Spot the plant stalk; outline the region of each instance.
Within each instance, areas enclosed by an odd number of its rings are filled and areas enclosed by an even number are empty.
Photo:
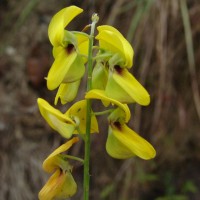
[[[89,99],[87,99],[86,118],[86,126],[85,145],[84,166],[84,181],[83,185],[84,193],[84,200],[89,200],[89,195],[90,175],[89,171],[90,163],[90,138],[91,120],[91,115],[92,117],[91,108],[91,100]],[[87,92],[91,90],[92,88],[92,80],[93,62],[93,51],[92,53],[94,38],[94,34],[96,23],[98,22],[98,18],[97,14],[93,14],[92,19],[91,29],[89,39],[88,59],[88,65],[87,84]]]

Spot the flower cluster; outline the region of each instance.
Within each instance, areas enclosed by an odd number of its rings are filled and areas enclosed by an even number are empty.
[[[99,99],[105,107],[109,107],[108,112],[101,113],[109,113],[108,118],[109,129],[106,144],[106,149],[109,155],[115,158],[122,159],[126,159],[134,156],[138,156],[143,159],[150,159],[154,157],[156,153],[152,145],[127,126],[131,116],[128,104],[133,103],[137,103],[141,105],[148,105],[151,101],[148,93],[145,89],[128,70],[133,66],[133,49],[129,43],[118,30],[111,26],[105,25],[96,27],[98,32],[95,38],[99,45],[93,47],[98,50],[93,59],[95,63],[92,74],[92,89],[85,94],[85,99],[79,101],[75,103],[64,113],[50,105],[45,99],[38,98],[38,104],[40,112],[51,128],[58,132],[62,137],[71,139],[50,154],[43,164],[43,169],[47,172],[53,174],[39,193],[39,200],[45,200],[62,199],[70,197],[76,192],[77,186],[72,176],[72,167],[70,163],[70,159],[77,159],[79,158],[62,154],[79,140],[78,135],[83,139],[86,132],[86,105],[88,99]],[[49,39],[53,47],[53,53],[54,61],[46,78],[47,82],[47,86],[49,90],[57,89],[57,93],[54,102],[55,106],[59,100],[63,104],[73,101],[77,95],[81,80],[85,73],[85,65],[88,61],[89,39],[89,35],[84,32],[70,31],[66,29],[67,25],[78,15],[84,10],[75,6],[71,6],[63,9],[54,15],[49,25],[48,31]],[[98,124],[95,112],[91,111],[91,122],[90,133],[98,133]],[[71,138],[75,133],[76,137]]]

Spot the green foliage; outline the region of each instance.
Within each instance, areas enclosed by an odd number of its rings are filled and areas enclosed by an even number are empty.
[[[170,196],[160,197],[156,198],[156,200],[188,200],[188,198],[184,195],[174,195]]]
[[[182,188],[182,192],[185,193],[195,193],[199,190],[198,189],[196,185],[193,181],[189,180],[185,182]]]
[[[112,183],[108,185],[104,187],[104,188],[100,194],[100,199],[104,199],[110,195],[115,189],[115,185],[116,184]]]
[[[197,187],[193,181],[189,180],[185,181],[180,190],[181,190],[181,192],[177,192],[177,188],[175,184],[173,183],[172,178],[172,174],[171,172],[167,172],[164,178],[165,190],[165,195],[160,197],[156,198],[156,200],[189,200],[188,194],[194,194],[198,191]]]

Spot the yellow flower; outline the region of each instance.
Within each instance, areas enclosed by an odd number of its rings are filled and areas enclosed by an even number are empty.
[[[43,117],[51,127],[53,129],[59,133],[64,137],[66,138],[70,138],[74,131],[76,126],[76,123],[69,117],[68,117],[62,113],[58,110],[54,108],[46,101],[44,99],[38,98],[37,103],[38,101],[38,106],[41,114]]]
[[[53,129],[59,133],[64,137],[66,138],[70,138],[73,134],[79,133],[84,134],[86,129],[86,122],[85,124],[86,118],[86,100],[84,100],[77,102],[69,108],[67,112],[63,114],[58,110],[53,107],[46,101],[44,99],[38,98],[38,104],[40,112],[43,117],[51,127]],[[93,115],[91,120],[91,133],[98,132],[98,125],[96,117]]]
[[[47,157],[43,163],[43,168],[46,172],[50,173],[54,172],[57,168],[65,170],[69,170],[69,165],[66,161],[61,155],[63,154],[60,154],[66,151],[71,148],[73,144],[79,141],[79,138],[77,137],[75,137],[73,138],[62,145],[55,150]]]
[[[108,97],[105,93],[105,91],[96,89],[94,89],[90,90],[90,91],[86,93],[85,98],[88,99],[97,99],[101,100],[104,106],[106,107],[110,105],[114,105],[121,109],[121,111],[123,111],[121,115],[120,114],[120,119],[124,121],[124,122],[128,122],[130,118],[131,114],[130,115],[130,111],[127,105],[120,102],[112,98]]]
[[[54,108],[46,101],[44,99],[38,98],[37,103],[38,101],[38,106],[41,114],[50,126],[50,127],[59,133],[64,137],[66,138],[70,138],[74,131],[76,126],[76,124],[73,120],[62,113],[58,110]]]
[[[117,65],[112,68],[109,68],[106,63],[97,63],[94,69],[92,77],[92,88],[94,89],[98,89],[105,90],[105,94],[109,97],[114,99],[123,103],[137,103],[144,106],[148,105],[150,102],[150,96],[148,92],[146,90],[137,80],[126,68],[122,68],[118,66]]]
[[[104,106],[108,106],[110,104],[117,106],[110,114],[108,117],[109,125],[109,131],[107,140],[106,145],[106,149],[109,155],[115,158],[122,159],[124,159],[132,157],[136,155],[137,156],[144,159],[150,159],[154,157],[156,153],[152,145],[132,130],[124,123],[127,123],[130,119],[130,111],[127,105],[120,102],[107,96],[104,90],[93,89],[88,92],[85,96],[86,99],[99,99],[103,102]]]
[[[133,49],[130,44],[118,30],[111,26],[107,25],[101,25],[103,26],[98,26],[97,29],[99,32],[99,33],[96,37],[97,40],[99,40],[99,44],[100,48],[103,52],[109,52],[113,54],[114,58],[112,61],[112,65],[118,65],[121,67],[131,68],[133,64],[133,57],[134,53]]]
[[[44,186],[39,193],[38,198],[39,196],[39,200],[62,200],[68,198],[72,196],[76,193],[77,189],[77,185],[72,176],[71,173],[65,172],[63,172],[58,169],[58,171],[57,169],[53,175],[52,175]]]
[[[114,122],[109,125],[109,132],[106,144],[106,149],[109,155],[115,158],[120,159],[125,159],[130,158],[134,156],[137,156],[145,160],[154,158],[156,154],[156,152],[152,145],[139,135],[128,127],[126,124],[121,124],[118,122]]]
[[[79,138],[75,137],[59,147],[51,154],[48,157],[44,162],[43,164],[43,168],[46,172],[50,173],[54,173],[53,174],[49,179],[45,185],[43,187],[39,193],[38,198],[39,196],[39,200],[62,200],[68,198],[72,196],[76,193],[77,189],[77,185],[72,175],[71,176],[72,169],[71,164],[70,166],[68,162],[62,153],[68,150],[74,143],[78,142]]]
[[[53,46],[53,53],[55,60],[52,66],[49,71],[47,78],[47,86],[49,90],[53,90],[57,88],[62,83],[68,83],[76,81],[80,79],[84,75],[85,69],[84,65],[87,60],[88,46],[88,38],[87,34],[82,33],[78,32],[71,32],[64,29],[69,23],[72,20],[79,14],[83,11],[83,10],[75,6],[71,6],[63,9],[54,15],[49,25],[48,32],[49,38]]]
[[[78,133],[85,134],[86,130],[86,108],[87,104],[86,100],[82,100],[77,102],[70,107],[65,114],[65,116],[69,117],[73,119],[73,121],[75,121],[78,126],[74,133]],[[92,114],[91,121],[91,126],[90,133],[97,133],[99,132],[98,127],[98,123],[95,115]]]
[[[136,79],[131,73],[129,73],[127,69],[118,67],[119,66],[115,66],[113,70],[114,71],[109,70],[108,80],[106,85],[105,92],[108,97],[113,98],[123,103],[133,103],[135,102],[141,105],[145,106],[149,104],[150,102],[150,96],[148,92],[146,90]]]
[[[97,61],[93,71],[92,78],[92,89],[98,89],[105,90],[105,94],[109,97],[117,100],[123,103],[137,103],[141,105],[148,105],[150,102],[150,97],[148,93],[144,87],[138,82],[132,74],[128,72],[127,68],[132,67],[133,61],[133,57],[134,53],[132,48],[128,41],[124,38],[122,34],[112,26],[105,25],[97,27],[99,33],[96,37],[99,41],[100,50],[97,56]]]

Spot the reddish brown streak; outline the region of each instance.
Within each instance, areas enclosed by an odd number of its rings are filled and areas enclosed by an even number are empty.
[[[67,45],[66,50],[68,54],[72,53],[72,52],[74,49],[74,45],[72,44],[68,44],[68,47]]]
[[[122,69],[119,65],[115,65],[114,68],[118,74],[122,74]]]
[[[117,129],[121,130],[121,126],[120,122],[116,121],[115,123],[114,121],[114,125]]]

